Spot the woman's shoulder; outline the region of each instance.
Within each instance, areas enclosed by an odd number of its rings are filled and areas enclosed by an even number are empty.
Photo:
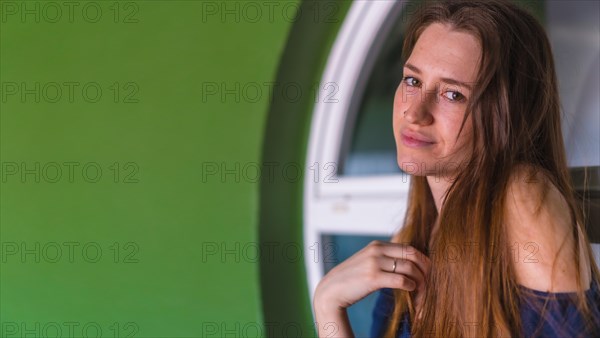
[[[541,208],[549,203],[554,204],[559,204],[563,206],[568,204],[561,193],[553,183],[549,175],[544,169],[530,165],[519,164],[511,171],[508,181],[508,185],[506,190],[507,194],[507,202],[516,202],[519,209],[533,213],[539,212]],[[507,204],[508,207],[515,207],[515,205]]]
[[[520,166],[511,177],[507,191],[505,202],[505,215],[504,220],[507,240],[513,254],[513,262],[517,283],[532,289],[556,292],[576,290],[578,286],[576,278],[578,266],[573,262],[577,261],[575,255],[576,241],[573,221],[567,201],[543,171],[528,167]],[[579,257],[581,268],[583,285],[590,285],[590,262],[584,255]]]

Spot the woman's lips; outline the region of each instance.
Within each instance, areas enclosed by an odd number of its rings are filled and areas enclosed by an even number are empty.
[[[401,139],[404,145],[415,148],[420,148],[430,146],[434,144],[432,140],[425,136],[419,133],[408,130],[401,131]]]

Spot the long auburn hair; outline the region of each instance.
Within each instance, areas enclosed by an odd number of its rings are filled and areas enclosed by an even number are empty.
[[[445,196],[444,206],[438,215],[426,176],[412,176],[407,211],[403,226],[392,238],[393,242],[410,244],[420,251],[431,254],[432,266],[423,303],[422,317],[416,318],[414,302],[409,291],[394,290],[395,306],[385,337],[395,337],[404,312],[409,311],[412,336],[479,337],[523,335],[519,306],[523,292],[517,283],[510,258],[511,254],[504,224],[507,191],[513,175],[523,165],[543,174],[548,184],[553,184],[567,202],[572,222],[571,232],[576,249],[572,255],[576,266],[581,267],[586,259],[590,262],[592,280],[600,281],[598,268],[594,263],[591,247],[584,230],[582,209],[578,206],[568,171],[560,123],[560,106],[554,62],[549,41],[543,28],[531,14],[508,0],[464,1],[450,1],[426,2],[412,17],[405,36],[402,57],[407,60],[420,35],[427,26],[433,23],[447,24],[454,29],[472,34],[479,39],[482,52],[478,75],[462,126],[470,117],[473,127],[472,157],[466,161]],[[580,268],[577,272],[578,287],[576,304],[587,320],[587,329],[599,327],[590,314]],[[478,243],[467,248],[469,258],[452,264],[443,254],[450,243]],[[429,241],[434,223],[438,217],[440,224],[435,240],[429,248]]]

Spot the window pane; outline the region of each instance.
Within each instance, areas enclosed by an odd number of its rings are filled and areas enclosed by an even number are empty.
[[[362,97],[357,103],[356,111],[351,110],[343,141],[344,146],[340,153],[341,163],[339,175],[349,176],[391,174],[401,173],[396,161],[396,150],[392,127],[392,106],[394,94],[402,76],[403,62],[400,57],[402,49],[403,35],[407,21],[402,18],[402,11],[394,11],[400,17],[392,18],[392,25],[387,36],[380,36],[382,42],[375,42],[373,46],[381,46],[381,48],[373,48],[375,55],[371,55],[371,61],[362,69],[368,74],[362,74],[360,81],[365,81],[367,86],[357,86],[357,88],[364,88],[364,92],[360,91],[355,94]]]

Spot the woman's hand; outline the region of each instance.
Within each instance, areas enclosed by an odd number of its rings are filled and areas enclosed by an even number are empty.
[[[382,288],[402,289],[409,291],[416,291],[415,299],[418,308],[425,290],[427,276],[430,270],[430,262],[429,258],[411,246],[401,244],[378,241],[373,241],[364,248],[331,270],[320,282],[316,288],[313,303],[318,323],[319,317],[326,318],[332,318],[331,314],[339,313],[371,293]]]

